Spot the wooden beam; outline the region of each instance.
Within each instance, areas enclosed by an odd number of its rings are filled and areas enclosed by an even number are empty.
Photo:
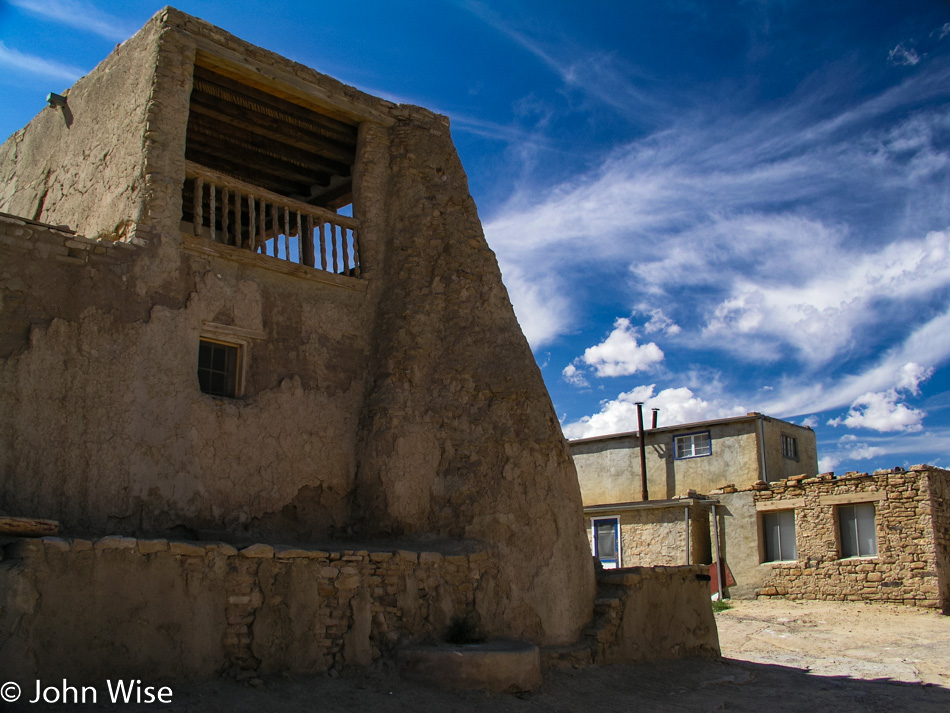
[[[228,123],[222,123],[211,117],[198,112],[190,112],[188,127],[190,132],[193,126],[198,133],[207,134],[241,144],[264,156],[270,156],[301,167],[308,170],[343,176],[350,176],[350,165],[328,159],[321,155],[262,135],[251,130]]]
[[[211,169],[225,174],[254,186],[258,186],[281,196],[299,196],[310,197],[310,183],[295,183],[265,171],[249,171],[246,164],[237,163],[217,154],[207,152],[198,147],[187,146],[185,159],[191,161]]]
[[[186,138],[186,149],[193,148],[215,155],[219,154],[235,161],[246,163],[249,169],[265,171],[274,175],[281,176],[311,184],[329,185],[332,174],[316,165],[304,166],[286,159],[262,153],[250,142],[240,141],[229,134],[215,132],[213,127],[189,122]]]
[[[193,92],[191,96],[190,113],[203,115],[227,125],[245,129],[272,139],[325,157],[351,166],[355,160],[355,149],[338,142],[316,135],[291,124],[284,123],[279,120],[227,102],[202,92]]]
[[[57,534],[59,530],[59,521],[25,517],[0,516],[0,535],[8,535],[24,537],[33,537],[52,536]]]
[[[356,145],[357,129],[355,125],[342,122],[328,116],[306,108],[222,75],[197,66],[195,66],[193,85],[202,91],[254,110],[280,120],[287,121],[318,134],[345,144]]]
[[[389,103],[369,95],[364,96],[378,104],[378,108],[354,102],[340,93],[330,92],[324,88],[224,47],[209,39],[197,37],[195,41],[198,48],[195,64],[251,85],[285,99],[346,122],[357,124],[363,121],[372,121],[388,127],[396,123],[387,110]]]

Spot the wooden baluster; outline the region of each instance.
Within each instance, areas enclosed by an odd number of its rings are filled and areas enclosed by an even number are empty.
[[[358,230],[354,228],[352,229],[353,243],[353,248],[354,276],[358,278],[361,276],[360,261],[358,241]]]
[[[200,236],[202,227],[203,219],[202,213],[203,207],[203,180],[197,176],[194,180],[193,209],[193,232],[195,236]]]
[[[335,273],[339,273],[339,258],[337,240],[336,227],[333,223],[329,223],[332,251],[332,271]]]
[[[290,215],[290,211],[286,206],[283,208],[284,218],[285,253],[285,259],[290,261],[290,225],[289,221]]]
[[[347,275],[350,269],[349,260],[349,253],[347,232],[347,228],[344,226],[340,226],[342,242],[342,259],[343,265],[342,274]]]
[[[266,203],[263,198],[260,199],[259,226],[258,237],[259,243],[258,248],[262,254],[266,255],[266,213]]]
[[[215,184],[209,184],[210,196],[210,213],[209,217],[210,229],[210,237],[212,242],[216,242],[216,188]]]
[[[247,194],[248,212],[248,238],[245,246],[247,250],[254,251],[255,249],[255,200],[252,194]]]
[[[228,214],[229,208],[229,192],[227,188],[222,188],[222,208],[221,212],[222,220],[222,238],[221,242],[224,244],[229,244],[229,218]]]
[[[242,202],[242,196],[240,192],[235,190],[233,194],[234,218],[234,240],[233,245],[237,247],[241,247],[242,241],[241,236],[243,223],[242,216],[242,210],[241,206]]]
[[[298,264],[304,264],[304,224],[303,217],[298,209],[296,212],[298,244]]]
[[[321,217],[319,220],[319,245],[321,262],[321,266],[324,271],[326,271],[328,267],[327,262],[326,243],[325,232],[325,225],[324,221]]]
[[[314,243],[314,221],[311,215],[305,216],[306,224],[306,230],[305,237],[302,242],[302,258],[305,265],[311,268],[315,266]]]

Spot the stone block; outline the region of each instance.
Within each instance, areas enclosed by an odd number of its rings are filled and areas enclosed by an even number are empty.
[[[168,541],[164,539],[153,539],[145,540],[139,539],[137,545],[138,551],[142,554],[149,554],[168,550],[169,546]]]
[[[113,549],[135,549],[137,542],[135,538],[116,536],[107,536],[96,541],[93,548],[98,551]]]
[[[169,552],[174,555],[194,557],[203,557],[206,551],[204,546],[191,542],[173,541],[168,543]]]
[[[259,559],[274,558],[274,547],[266,544],[254,544],[240,550],[239,554],[245,558]]]

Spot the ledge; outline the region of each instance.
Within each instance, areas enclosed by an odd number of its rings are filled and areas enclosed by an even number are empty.
[[[367,288],[365,279],[339,275],[318,269],[308,267],[276,258],[257,254],[243,249],[220,244],[181,232],[184,251],[194,254],[219,258],[253,268],[266,270],[358,292],[363,292]]]

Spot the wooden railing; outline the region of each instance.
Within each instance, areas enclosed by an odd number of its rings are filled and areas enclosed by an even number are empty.
[[[247,250],[313,268],[351,277],[360,277],[359,234],[359,220],[282,196],[213,171],[187,160],[183,204],[183,222],[190,223],[194,235],[208,239],[213,242]]]

